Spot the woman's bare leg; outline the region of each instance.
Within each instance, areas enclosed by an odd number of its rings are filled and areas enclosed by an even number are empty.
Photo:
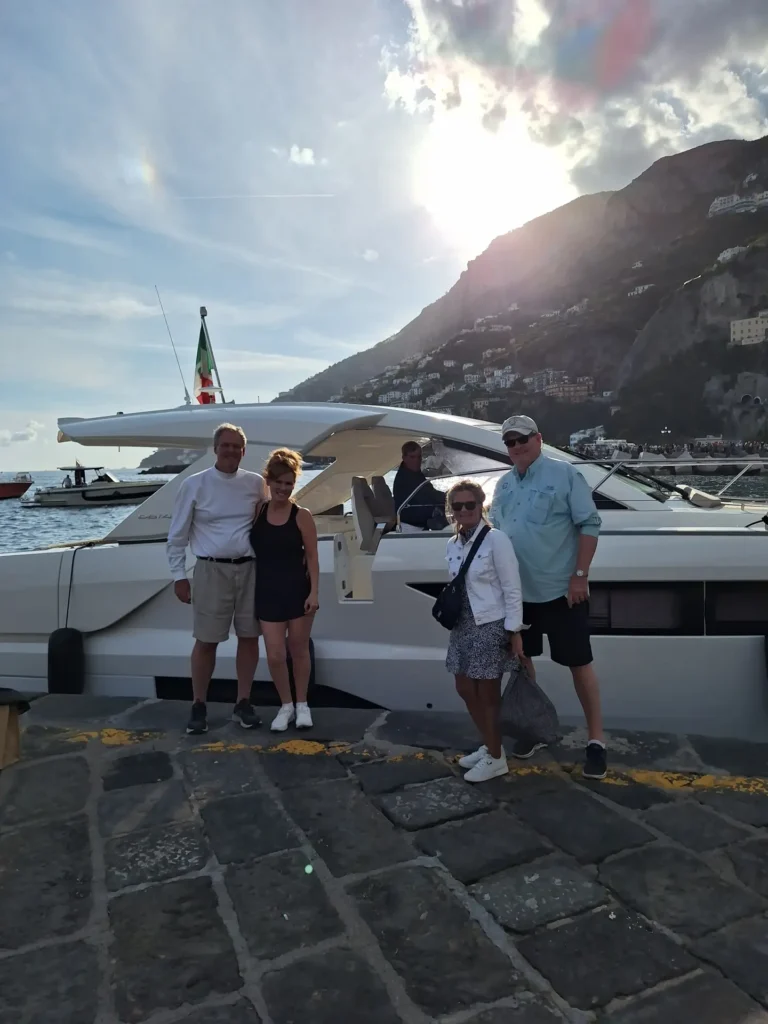
[[[478,697],[478,706],[481,719],[483,723],[481,732],[490,755],[497,759],[501,757],[502,742],[501,723],[501,679],[496,679],[475,681]]]
[[[260,621],[260,625],[265,645],[269,670],[282,704],[293,704],[287,664],[286,639],[287,622],[280,623]]]
[[[306,703],[311,670],[311,662],[309,644],[310,635],[314,618],[314,614],[288,621],[288,648],[291,658],[297,703]]]
[[[455,675],[456,690],[464,702],[481,738],[485,741],[484,731],[485,721],[481,706],[479,702],[477,682],[466,676],[462,675]]]

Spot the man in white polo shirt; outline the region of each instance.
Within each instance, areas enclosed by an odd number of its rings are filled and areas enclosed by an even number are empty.
[[[187,730],[191,735],[207,732],[206,698],[215,663],[218,644],[227,640],[233,620],[238,640],[236,665],[238,688],[237,699],[232,718],[247,729],[261,724],[250,703],[250,694],[259,656],[259,625],[255,615],[255,561],[249,535],[258,503],[266,498],[266,485],[260,474],[239,469],[247,445],[243,429],[225,422],[214,432],[213,445],[217,460],[213,466],[184,480],[177,495],[168,537],[167,552],[177,598],[184,603],[192,603],[194,644],[191,661],[194,702]],[[186,571],[186,549],[188,544],[196,558],[191,586]]]

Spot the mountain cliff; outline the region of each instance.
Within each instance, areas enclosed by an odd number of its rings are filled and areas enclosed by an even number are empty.
[[[369,350],[347,358],[298,385],[281,399],[323,401],[361,384],[382,374],[386,367],[450,344],[462,331],[468,343],[477,318],[493,318],[498,333],[478,338],[478,345],[505,347],[501,360],[512,361],[521,376],[546,367],[558,367],[571,375],[590,374],[602,390],[625,389],[671,356],[705,340],[727,343],[730,320],[749,315],[768,300],[768,252],[759,242],[768,232],[768,205],[739,206],[710,217],[710,208],[717,198],[758,195],[768,189],[768,137],[752,142],[734,140],[713,143],[658,161],[625,188],[616,192],[585,196],[495,239],[467,268],[447,294],[430,305],[398,333]],[[724,249],[749,249],[727,264],[717,262]]]

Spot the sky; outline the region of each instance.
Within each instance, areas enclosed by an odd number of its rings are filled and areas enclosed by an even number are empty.
[[[227,399],[264,402],[322,368],[393,334],[453,284],[464,267],[495,237],[584,193],[623,187],[658,157],[717,139],[768,135],[768,3],[764,0],[289,0],[277,4],[256,0],[25,0],[0,10],[0,350],[5,381],[0,409],[0,471],[53,468],[79,455],[114,466],[134,465],[145,452],[88,450],[56,443],[56,418],[170,407],[183,402],[183,388],[155,293],[159,288],[187,387],[191,389],[201,304],[207,306],[209,330]]]

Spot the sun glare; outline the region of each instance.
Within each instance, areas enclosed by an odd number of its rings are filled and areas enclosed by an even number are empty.
[[[441,112],[430,125],[417,158],[414,187],[416,201],[426,209],[448,242],[467,258],[476,256],[497,236],[573,199],[577,194],[555,152],[531,141],[523,125],[509,117],[494,134],[484,128],[476,111],[464,104],[454,110]]]

